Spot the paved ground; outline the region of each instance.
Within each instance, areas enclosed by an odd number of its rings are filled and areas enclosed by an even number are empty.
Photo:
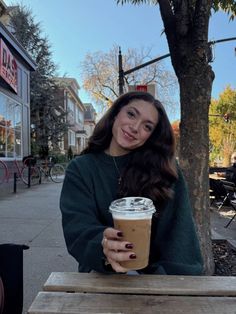
[[[11,194],[0,200],[0,243],[9,243],[26,244],[30,246],[29,250],[24,251],[24,308],[23,313],[25,314],[36,295],[52,271],[77,271],[77,264],[73,258],[67,253],[61,227],[61,217],[58,205],[59,196],[62,184],[49,183],[28,189],[24,187],[15,195]]]
[[[234,219],[230,225],[226,228],[225,227],[225,226],[235,212],[228,207],[227,208],[225,207],[219,212],[215,209],[214,208],[211,212],[211,229],[212,239],[226,239],[235,249],[236,247],[236,218]]]
[[[24,186],[18,186],[18,192],[14,195],[11,187],[7,189],[0,186],[0,243],[13,243],[26,244],[30,246],[29,250],[24,251],[24,309],[23,314],[27,313],[28,308],[46,280],[52,271],[77,271],[77,264],[73,258],[67,253],[61,227],[61,216],[59,208],[59,197],[62,184],[50,183],[39,185],[29,189]],[[227,230],[224,226],[229,218],[220,215],[214,209],[211,213],[212,237],[220,239],[229,239],[236,247],[236,223],[234,220]]]

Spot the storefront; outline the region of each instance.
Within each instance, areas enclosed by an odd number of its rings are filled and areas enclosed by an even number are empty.
[[[24,49],[2,23],[0,23],[0,158],[6,160],[21,159],[25,156],[30,154],[30,72],[36,70],[36,65]]]

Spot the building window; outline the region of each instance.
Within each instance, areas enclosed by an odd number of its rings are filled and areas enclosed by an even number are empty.
[[[75,146],[75,132],[70,130],[68,132],[68,145],[71,146]]]
[[[77,106],[76,109],[76,117],[75,115],[76,119],[75,118],[76,123],[79,123],[79,110]]]
[[[15,101],[1,93],[0,94],[0,157],[10,157],[18,158],[16,157],[22,158],[22,106]]]
[[[72,113],[74,116],[74,106],[75,106],[73,102],[69,97],[68,99],[68,111]]]
[[[76,107],[76,123],[80,124],[78,123],[83,124],[84,122],[84,115],[82,111],[81,111],[79,107]]]
[[[69,97],[68,99],[68,118],[71,123],[74,123],[75,121],[75,105],[71,99]]]
[[[84,115],[83,111],[79,110],[79,122],[82,124],[84,124]]]

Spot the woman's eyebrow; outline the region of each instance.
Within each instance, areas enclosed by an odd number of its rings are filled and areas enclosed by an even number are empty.
[[[139,111],[136,107],[131,106],[129,107],[135,111],[137,115],[141,115]],[[147,123],[150,123],[154,125],[157,123],[155,122],[150,120],[146,120]]]

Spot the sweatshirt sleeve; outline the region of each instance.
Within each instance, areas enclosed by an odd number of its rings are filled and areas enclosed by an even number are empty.
[[[62,225],[66,244],[68,251],[78,262],[80,271],[87,272],[94,270],[100,272],[106,272],[106,268],[104,265],[104,256],[101,243],[103,235],[103,232],[106,227],[100,223],[98,210],[96,204],[96,202],[92,188],[92,183],[91,184],[86,183],[80,173],[78,161],[72,160],[68,166],[60,197],[60,207],[62,215]]]
[[[177,275],[198,275],[202,274],[203,268],[203,263],[196,231],[186,184],[180,169],[179,171],[179,178],[175,184],[174,193],[174,197],[170,200],[157,220],[154,224],[152,231],[154,234],[151,245],[150,265],[142,272],[147,273]]]

